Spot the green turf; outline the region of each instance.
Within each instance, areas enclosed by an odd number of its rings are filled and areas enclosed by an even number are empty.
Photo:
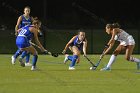
[[[30,67],[20,67],[18,62],[16,62],[16,65],[11,65],[10,61],[11,59],[11,55],[0,55],[0,93],[140,93],[140,71],[136,70],[136,64],[134,63],[129,62],[124,59],[124,55],[119,55],[116,61],[112,67],[112,71],[107,72],[103,72],[99,71],[103,66],[105,66],[109,59],[110,55],[105,56],[100,65],[97,69],[98,70],[94,71],[89,70],[90,64],[81,56],[81,63],[76,65],[76,70],[74,71],[70,71],[69,72],[68,67],[70,63],[69,61],[67,64],[63,64],[64,55],[57,58],[52,57],[48,55],[47,56],[43,55],[39,55],[39,59],[37,64],[38,68],[38,70],[36,71],[32,71],[31,72]],[[90,59],[95,61],[96,63],[99,58],[99,55],[89,55]],[[140,58],[140,56],[138,55],[133,55],[135,56]]]

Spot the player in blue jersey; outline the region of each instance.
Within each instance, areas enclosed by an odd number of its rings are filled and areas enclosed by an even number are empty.
[[[80,30],[78,33],[78,35],[75,35],[66,45],[62,53],[65,54],[67,49],[70,47],[71,47],[71,51],[73,52],[73,56],[70,56],[66,54],[65,56],[64,63],[66,63],[69,59],[71,62],[71,63],[69,67],[69,70],[75,70],[75,66],[74,68],[76,62],[80,56],[82,49],[85,57],[86,55],[87,41],[85,37],[85,32],[84,32]]]
[[[36,63],[38,58],[38,54],[35,48],[30,44],[30,41],[33,37],[36,43],[40,48],[42,52],[47,52],[41,44],[38,38],[38,30],[41,25],[41,22],[38,20],[33,20],[32,24],[34,25],[29,25],[25,26],[19,30],[18,29],[19,33],[16,39],[16,44],[18,48],[22,51],[28,51],[23,55],[22,56],[20,60],[20,62],[21,66],[25,66],[24,62],[22,60],[27,53],[29,52],[33,55],[32,64],[31,70],[35,70],[36,68]]]
[[[30,17],[30,7],[28,6],[27,5],[24,9],[24,14],[19,17],[17,21],[17,23],[15,27],[15,34],[17,37],[18,33],[18,29],[19,29],[27,25],[31,25],[33,20],[33,17]],[[13,57],[12,55],[12,62],[11,60],[12,64],[15,64],[16,58],[21,54],[25,55],[23,54],[28,51],[21,51],[19,48],[14,55]],[[26,61],[25,66],[31,66],[30,62],[29,61],[30,57],[30,53],[29,52],[26,56]]]
[[[24,9],[24,14],[20,16],[19,17],[17,21],[17,23],[15,27],[15,32],[16,36],[18,33],[17,29],[18,31],[18,29],[23,27],[27,25],[31,25],[33,20],[33,17],[30,16],[30,7],[28,6],[27,5]]]

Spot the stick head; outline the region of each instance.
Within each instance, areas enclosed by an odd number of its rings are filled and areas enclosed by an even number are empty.
[[[58,53],[52,53],[53,58],[54,57],[58,57],[59,56]]]

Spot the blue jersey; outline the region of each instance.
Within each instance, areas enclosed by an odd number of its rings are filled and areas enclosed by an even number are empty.
[[[33,34],[34,33],[30,32],[29,27],[34,27],[30,25],[28,25],[23,27],[22,27],[18,35],[19,36],[24,36],[29,40],[31,40],[33,38]]]
[[[82,50],[83,46],[83,42],[85,41],[85,39],[82,41],[79,41],[79,39],[77,35],[76,37],[73,42],[72,42],[70,46],[75,46],[80,50]]]
[[[19,28],[21,28],[27,25],[31,25],[32,23],[31,17],[28,18],[28,19],[23,16],[25,15],[21,15],[22,19],[21,24],[20,22]]]
[[[30,45],[30,41],[33,37],[34,35],[31,31],[30,33],[29,27],[33,27],[30,25],[28,25],[22,28],[21,29],[16,39],[16,43],[18,47],[19,48],[23,48],[31,46]]]

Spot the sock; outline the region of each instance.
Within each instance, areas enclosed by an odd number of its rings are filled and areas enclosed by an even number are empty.
[[[140,62],[140,59],[134,57],[130,57],[129,61],[134,62],[138,62],[136,63]]]
[[[29,63],[30,57],[30,53],[27,53],[26,56],[26,63]]]
[[[14,55],[14,58],[17,58],[22,52],[19,48]]]
[[[107,65],[107,68],[110,68],[113,63],[115,62],[116,56],[114,55],[113,54],[110,58],[110,59]]]
[[[32,66],[36,66],[37,58],[38,60],[38,55],[33,55],[32,64]]]
[[[27,51],[23,51],[21,57],[19,57],[23,59],[27,54]]]
[[[70,66],[71,67],[75,66],[76,61],[78,57],[77,55],[73,55],[72,62]]]
[[[68,58],[71,62],[73,58],[73,56],[68,56]]]

